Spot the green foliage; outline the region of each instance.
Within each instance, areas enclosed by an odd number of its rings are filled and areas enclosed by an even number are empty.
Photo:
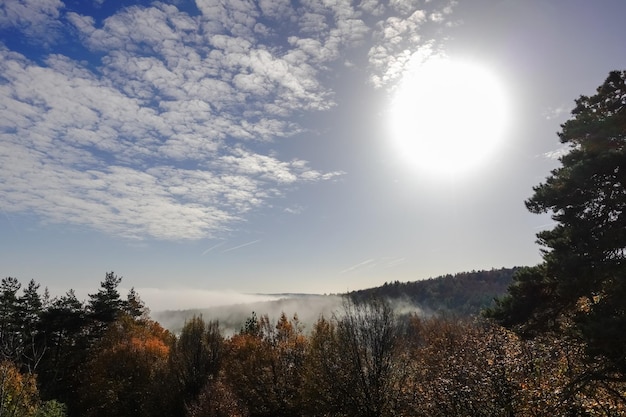
[[[0,348],[0,355],[5,358],[16,360],[20,358],[23,350],[22,339],[19,322],[19,305],[17,293],[21,286],[17,279],[12,277],[6,277],[0,283],[0,334],[2,341]]]
[[[43,397],[57,399],[67,405],[71,415],[71,411],[78,398],[77,391],[80,384],[77,371],[81,369],[86,360],[90,338],[89,333],[90,325],[84,305],[77,298],[73,290],[69,290],[66,294],[53,300],[48,307],[42,313],[39,325],[42,337],[40,341],[45,350],[37,370],[40,388]]]
[[[550,307],[555,296],[554,286],[547,285],[543,266],[520,268],[515,275],[514,281],[508,290],[508,294],[496,300],[496,306],[484,310],[485,315],[496,320],[503,326],[516,329],[519,333],[530,336],[535,334],[538,330],[550,327],[552,321],[547,316],[553,317]],[[544,305],[543,309],[537,308]]]
[[[87,307],[91,319],[94,323],[95,331],[104,332],[108,324],[114,321],[123,310],[124,312],[125,303],[121,299],[117,288],[121,282],[122,278],[111,272],[105,274],[105,280],[101,282],[99,292],[89,295],[89,301]]]
[[[56,400],[51,400],[43,403],[39,408],[33,417],[66,417],[67,413],[67,408],[64,404],[59,402]]]

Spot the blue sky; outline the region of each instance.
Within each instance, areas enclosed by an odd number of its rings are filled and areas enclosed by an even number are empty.
[[[72,288],[82,295],[94,291],[108,270],[123,276],[123,288],[135,287],[152,309],[205,306],[244,293],[304,292],[333,293],[463,271],[536,264],[541,260],[534,234],[551,224],[550,217],[527,214],[523,202],[556,164],[561,149],[556,134],[579,94],[592,94],[612,69],[626,69],[626,3],[620,0],[443,1],[309,0],[216,1],[4,0],[0,4],[0,274],[26,280],[34,279],[58,294]],[[417,66],[443,56],[449,62],[470,62],[497,80],[504,101],[489,106],[476,91],[489,90],[475,77],[461,81],[475,86],[474,98],[466,98],[465,108],[486,121],[474,131],[452,129],[460,124],[461,114],[440,109],[430,117],[434,130],[424,132],[424,119],[403,132],[412,141],[437,134],[438,127],[464,141],[441,140],[445,152],[460,148],[464,160],[477,162],[462,171],[440,157],[414,158],[424,148],[397,148],[390,122],[401,91],[426,100],[425,113],[436,99],[409,89],[408,77]],[[506,117],[506,122],[494,135],[498,142],[481,158],[472,153],[488,130]],[[459,77],[452,75],[431,84],[443,89]],[[461,102],[461,94],[445,92],[450,101]]]

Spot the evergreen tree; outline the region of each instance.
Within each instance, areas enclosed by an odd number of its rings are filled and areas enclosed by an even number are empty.
[[[626,71],[612,71],[594,96],[580,96],[569,120],[563,124],[559,137],[562,143],[569,145],[569,152],[560,159],[562,165],[551,172],[545,182],[534,188],[534,195],[525,203],[532,213],[551,213],[557,225],[552,229],[538,233],[538,241],[544,248],[542,265],[524,271],[517,276],[508,294],[488,314],[503,324],[530,334],[545,330],[565,331],[583,341],[587,347],[588,358],[595,364],[592,378],[615,378],[626,380],[626,262]]]
[[[37,366],[45,353],[46,347],[45,341],[40,331],[40,322],[43,311],[43,302],[38,292],[40,286],[32,279],[23,291],[23,295],[18,300],[18,309],[21,327],[21,336],[23,343],[24,350],[22,359],[27,370],[30,373],[34,372]]]
[[[23,341],[20,333],[21,325],[19,311],[19,303],[17,293],[22,286],[17,279],[12,277],[8,277],[0,280],[0,360],[7,359],[17,362],[21,357],[23,350]]]
[[[121,297],[117,288],[121,282],[122,278],[114,274],[114,272],[105,273],[105,280],[100,283],[100,288],[98,292],[94,294],[89,294],[89,299],[87,307],[89,313],[89,317],[93,320],[93,337],[98,338],[105,332],[108,325],[116,320],[120,313],[126,310],[127,304]]]
[[[55,398],[66,404],[70,412],[77,400],[77,389],[80,384],[78,377],[78,372],[85,363],[89,344],[89,340],[87,332],[88,322],[84,305],[77,298],[73,290],[69,290],[65,295],[54,299],[51,304],[43,313],[41,319],[41,331],[45,334],[46,351],[37,370],[42,396],[47,399]]]

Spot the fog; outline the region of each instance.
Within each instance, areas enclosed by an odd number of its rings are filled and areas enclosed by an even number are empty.
[[[305,333],[310,331],[315,322],[322,316],[330,318],[343,312],[343,297],[339,295],[292,294],[274,295],[225,293],[220,297],[221,293],[211,292],[211,300],[215,300],[215,304],[207,308],[179,309],[152,311],[151,316],[163,326],[176,333],[181,330],[185,322],[195,316],[202,316],[205,321],[218,320],[224,335],[229,336],[239,331],[253,312],[259,317],[267,315],[272,323],[276,322],[283,312],[291,319],[296,313]],[[432,311],[427,311],[414,304],[407,298],[388,300],[397,315],[417,314],[423,317],[433,315]]]
[[[182,327],[185,321],[195,316],[202,316],[206,321],[213,320],[218,320],[223,331],[227,335],[239,331],[247,318],[254,312],[258,316],[267,315],[272,322],[276,321],[284,311],[291,319],[296,313],[306,332],[310,330],[312,326],[321,316],[330,317],[342,307],[342,297],[335,295],[310,295],[302,294],[292,295],[288,294],[282,295],[257,295],[230,293],[223,294],[212,292],[211,296],[216,303],[206,308],[185,309],[153,310],[151,316],[166,328],[177,333]],[[142,295],[142,299],[147,300],[148,298]]]
[[[200,309],[204,309],[228,305],[253,303],[277,300],[280,296],[261,294],[250,294],[233,291],[221,291],[203,290],[187,288],[164,289],[160,288],[136,288],[136,290],[148,308],[152,311]],[[128,291],[120,290],[123,295]]]

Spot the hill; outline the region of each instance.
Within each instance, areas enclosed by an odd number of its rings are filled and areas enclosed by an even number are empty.
[[[491,305],[494,298],[503,295],[508,287],[517,268],[501,268],[488,271],[474,271],[442,276],[424,280],[402,283],[397,281],[377,287],[355,291],[346,294],[332,295],[297,294],[275,294],[276,300],[271,301],[231,305],[199,309],[154,312],[152,316],[164,326],[175,332],[181,329],[185,321],[195,316],[201,316],[206,320],[219,320],[221,328],[227,333],[237,332],[254,311],[258,316],[267,314],[274,321],[283,311],[289,316],[296,314],[305,326],[316,321],[322,315],[328,317],[341,308],[341,295],[347,295],[356,300],[362,300],[374,297],[381,297],[393,303],[398,312],[417,312],[424,315],[441,314],[452,314],[462,316],[468,316],[478,314],[480,310]]]
[[[381,298],[400,303],[405,303],[409,306],[418,306],[424,314],[452,314],[462,316],[468,316],[477,314],[483,309],[492,305],[494,298],[505,294],[514,274],[520,267],[515,267],[452,274],[424,280],[402,283],[398,282],[386,283],[379,287],[349,292],[349,296],[356,300],[362,300],[370,298]]]

